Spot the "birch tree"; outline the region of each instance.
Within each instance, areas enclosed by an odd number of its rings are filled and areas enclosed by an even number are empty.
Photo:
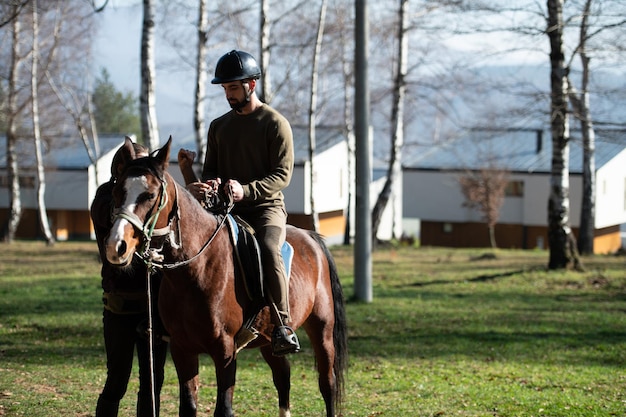
[[[207,0],[199,0],[198,11],[197,36],[196,73],[196,81],[194,101],[194,130],[196,142],[196,147],[199,161],[204,161],[206,149],[205,143],[206,131],[204,118],[205,116],[205,101],[207,77],[207,66],[206,62],[207,56],[208,24]]]
[[[48,220],[45,199],[45,194],[46,184],[42,150],[42,145],[39,118],[38,81],[39,37],[38,0],[32,0],[32,38],[31,61],[31,95],[32,117],[32,123],[37,172],[37,207],[39,220],[41,228],[48,245],[54,244],[55,240],[51,232]]]
[[[18,98],[20,92],[19,83],[19,74],[25,58],[22,54],[22,29],[19,14],[21,7],[16,5],[12,10],[11,29],[11,51],[8,82],[7,103],[6,107],[7,111],[6,146],[7,158],[7,165],[9,188],[9,213],[7,221],[2,230],[3,240],[9,243],[13,241],[22,215],[21,192],[19,178],[19,166],[17,154],[17,144],[18,138],[17,131],[20,114],[27,102],[19,103]]]
[[[580,122],[583,151],[582,183],[583,187],[578,239],[578,251],[582,254],[594,254],[594,248],[596,182],[595,151],[595,132],[590,102],[591,88],[591,65],[590,44],[592,40],[609,31],[614,32],[626,26],[626,21],[616,4],[594,0],[585,0],[580,13],[578,44],[574,49],[567,66],[571,68],[576,57],[580,58],[580,91],[575,87],[571,75],[568,74],[568,93],[574,117]],[[603,10],[610,10],[610,16],[606,16],[603,23],[594,27],[591,20],[594,14],[593,5],[598,9],[597,13],[601,14]],[[599,53],[604,45],[605,35],[599,42],[603,46],[595,48]],[[610,34],[608,38],[614,38]]]
[[[0,28],[1,28],[12,23],[13,20],[17,18],[24,7],[28,4],[30,0],[13,0],[11,1],[4,1],[0,2]]]
[[[270,105],[273,97],[272,87],[271,74],[269,70],[269,66],[271,58],[271,53],[270,34],[271,24],[269,16],[270,0],[260,0],[260,21],[259,38],[260,44],[259,48],[260,54],[261,80],[261,93],[260,100]]]
[[[550,254],[548,268],[553,269],[563,269],[571,266],[582,267],[577,252],[575,238],[570,227],[569,182],[569,174],[570,132],[568,112],[568,90],[567,69],[565,63],[563,33],[564,29],[563,16],[563,8],[564,0],[547,0],[548,20],[547,33],[550,43],[550,83],[551,87],[550,104],[550,114],[552,141],[552,157],[550,181],[550,189],[548,205],[548,237]]]
[[[310,204],[313,227],[314,232],[319,232],[319,215],[316,209],[315,202],[315,165],[316,141],[316,117],[317,105],[318,67],[323,39],[327,5],[327,0],[321,0],[318,22],[318,30],[316,36],[311,69],[311,85],[308,124],[309,150],[310,178],[311,189],[310,196]]]
[[[582,65],[581,90],[580,94],[576,94],[575,88],[568,76],[569,95],[576,118],[580,121],[583,146],[583,175],[582,180],[583,188],[578,240],[578,251],[582,254],[592,254],[594,249],[595,211],[595,135],[590,107],[589,89],[590,73],[589,67],[590,59],[586,49],[588,33],[588,24],[592,0],[586,0],[582,16],[579,33],[578,55]]]
[[[336,7],[335,12],[337,19],[339,42],[341,46],[341,72],[343,83],[343,128],[346,137],[347,153],[347,162],[346,160],[348,182],[347,197],[347,201],[345,211],[345,225],[343,241],[344,246],[351,244],[352,232],[353,206],[352,202],[354,194],[355,180],[355,172],[354,160],[356,140],[354,130],[354,123],[352,111],[352,105],[354,82],[353,61],[347,58],[351,53],[350,47],[352,39],[345,35],[349,32],[352,33],[354,29],[347,27],[349,22],[353,20],[349,14],[344,10]]]
[[[8,86],[6,110],[7,118],[6,128],[10,207],[8,220],[3,229],[3,238],[9,241],[13,240],[21,218],[22,205],[21,200],[20,177],[24,178],[23,172],[33,172],[36,178],[38,206],[42,226],[46,222],[44,197],[45,185],[43,161],[44,149],[54,145],[55,140],[66,133],[65,129],[68,125],[67,114],[61,110],[58,100],[51,92],[50,84],[45,82],[51,73],[56,80],[64,77],[76,80],[83,78],[74,75],[70,72],[76,69],[77,56],[85,57],[84,43],[74,43],[78,41],[89,42],[84,30],[91,25],[88,19],[80,19],[85,16],[79,14],[84,4],[80,2],[62,2],[46,3],[31,1],[11,22],[11,50],[8,68]],[[17,154],[18,141],[24,144],[37,142],[36,146],[29,146],[26,153]],[[28,33],[31,23],[35,33],[32,38]],[[27,57],[32,65],[25,67]]]
[[[406,91],[407,60],[408,54],[408,0],[400,0],[398,12],[397,57],[396,72],[393,90],[392,109],[392,131],[390,152],[386,178],[382,189],[378,196],[372,212],[372,242],[376,242],[376,238],[382,217],[384,211],[391,197],[395,185],[401,174],[401,163],[404,132],[404,103]]]
[[[155,49],[154,28],[155,24],[154,13],[154,0],[143,0],[143,16],[141,46],[141,71],[140,116],[143,142],[151,151],[157,149],[159,145],[159,137],[155,105],[156,99],[155,89],[156,77],[154,49]]]

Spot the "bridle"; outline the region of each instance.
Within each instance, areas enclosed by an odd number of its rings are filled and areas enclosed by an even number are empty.
[[[159,202],[153,206],[148,217],[144,221],[134,213],[124,208],[119,208],[114,210],[113,215],[114,220],[119,218],[127,220],[141,235],[142,244],[139,250],[135,251],[135,255],[139,257],[147,266],[149,270],[164,269],[175,269],[189,264],[199,257],[213,241],[224,224],[232,206],[233,205],[229,205],[224,216],[222,216],[217,226],[209,238],[195,255],[183,261],[168,263],[163,262],[164,258],[162,254],[163,246],[157,247],[152,247],[152,238],[157,237],[172,237],[174,227],[174,223],[177,223],[176,228],[178,233],[177,242],[170,240],[171,245],[178,248],[182,248],[182,242],[180,222],[180,213],[178,205],[178,185],[174,182],[175,195],[172,213],[175,213],[170,218],[166,226],[158,229],[156,227],[160,214],[167,205],[169,201],[169,197],[167,191],[167,180],[158,176],[157,177],[161,184]]]

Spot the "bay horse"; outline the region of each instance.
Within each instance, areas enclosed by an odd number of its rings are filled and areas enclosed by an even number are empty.
[[[199,377],[199,355],[207,353],[212,357],[216,369],[217,395],[214,416],[234,417],[233,404],[238,346],[236,336],[244,323],[245,312],[250,302],[240,281],[236,279],[236,267],[229,232],[219,217],[205,210],[199,202],[167,172],[172,138],[165,145],[148,157],[137,157],[129,138],[122,147],[123,171],[113,192],[115,206],[114,223],[106,243],[106,257],[111,264],[126,268],[134,256],[140,256],[152,267],[162,267],[164,275],[158,298],[158,305],[163,324],[170,335],[171,355],[178,375],[180,394],[179,417],[197,416]],[[287,240],[294,248],[289,284],[289,302],[293,329],[302,327],[309,337],[316,359],[319,389],[324,401],[327,417],[334,417],[340,408],[347,361],[347,335],[344,299],[334,260],[320,235],[288,225]],[[270,343],[273,327],[268,306],[262,308],[254,324],[259,336],[245,347],[258,348],[271,370],[277,392],[280,417],[290,417],[290,364],[286,357],[273,356]]]

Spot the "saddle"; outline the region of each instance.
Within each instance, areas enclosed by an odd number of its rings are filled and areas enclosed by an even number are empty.
[[[229,233],[233,247],[233,255],[236,265],[236,279],[240,279],[243,284],[249,301],[249,307],[244,309],[244,322],[241,328],[235,336],[236,353],[258,337],[258,331],[253,327],[258,315],[264,307],[272,303],[266,299],[264,288],[264,280],[260,249],[253,228],[241,218],[230,213],[234,203],[231,195],[219,191],[205,195],[205,200],[201,203],[205,209],[222,218],[226,217],[225,222],[228,226]],[[290,273],[293,256],[293,248],[286,240],[281,249],[281,254],[283,259],[287,281],[290,279]]]
[[[260,249],[253,228],[242,219],[237,216],[226,214],[226,221],[233,246],[233,255],[239,273],[235,275],[241,278],[251,307],[244,309],[244,324],[235,337],[238,352],[257,337],[259,332],[253,327],[261,308],[269,304],[264,292],[264,280]],[[281,253],[285,268],[287,281],[289,281],[291,265],[293,257],[293,248],[286,240],[281,249]]]

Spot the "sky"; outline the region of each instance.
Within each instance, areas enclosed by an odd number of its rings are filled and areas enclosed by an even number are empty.
[[[138,98],[140,89],[140,60],[141,38],[142,8],[137,1],[127,0],[111,0],[104,11],[99,14],[100,24],[94,52],[95,74],[99,75],[101,66],[107,69],[117,89],[124,92],[133,92]],[[193,100],[194,94],[194,77],[179,73],[172,73],[158,66],[159,58],[171,53],[157,41],[155,51],[157,64],[156,89],[156,98],[157,116],[162,144],[170,134],[180,138],[192,135]],[[228,108],[225,101],[224,111]]]

